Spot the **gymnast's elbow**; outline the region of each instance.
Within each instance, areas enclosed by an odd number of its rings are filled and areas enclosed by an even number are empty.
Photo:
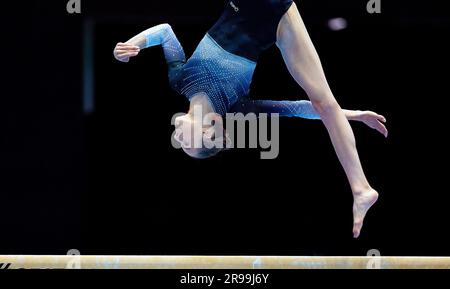
[[[167,32],[171,32],[173,31],[172,26],[168,23],[165,23],[158,25],[164,30]]]

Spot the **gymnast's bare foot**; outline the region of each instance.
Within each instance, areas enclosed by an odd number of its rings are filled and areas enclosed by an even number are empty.
[[[354,219],[353,234],[354,238],[358,238],[360,234],[361,228],[362,228],[364,219],[368,210],[374,205],[378,198],[378,193],[374,189],[370,188],[369,189],[360,193],[354,193],[353,215]]]

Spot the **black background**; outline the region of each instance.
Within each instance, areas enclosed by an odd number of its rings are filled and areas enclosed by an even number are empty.
[[[324,126],[318,121],[287,119],[281,121],[280,156],[274,160],[259,160],[259,150],[232,150],[210,160],[200,161],[191,159],[170,145],[172,114],[188,110],[188,102],[170,90],[167,83],[164,57],[159,47],[149,49],[127,64],[116,62],[111,53],[116,44],[155,24],[170,23],[189,56],[203,35],[220,15],[224,1],[82,1],[82,15],[70,15],[65,11],[66,1],[41,1],[5,5],[2,13],[2,115],[0,205],[0,254],[64,254],[74,247],[84,254],[176,254],[363,255],[371,248],[379,249],[382,255],[450,255],[448,231],[447,149],[448,43],[450,20],[447,10],[435,1],[382,1],[382,14],[373,16],[365,11],[366,1],[305,0],[296,2],[318,51],[334,93],[343,108],[373,110],[387,116],[390,135],[387,139],[360,124],[353,124],[361,159],[370,182],[381,194],[379,202],[369,213],[360,240],[352,239],[352,196],[344,174],[335,155]],[[306,95],[290,76],[277,49],[273,47],[261,56],[252,85],[252,96],[256,98],[287,99],[306,99]],[[95,111],[91,114],[83,113],[83,28],[86,21],[94,22]],[[327,20],[334,17],[345,17],[350,22],[347,30],[336,32],[328,30]]]

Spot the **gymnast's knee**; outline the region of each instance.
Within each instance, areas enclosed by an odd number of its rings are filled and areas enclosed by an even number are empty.
[[[319,115],[324,116],[328,115],[333,112],[340,109],[340,107],[336,100],[334,98],[317,99],[311,100],[312,105]]]

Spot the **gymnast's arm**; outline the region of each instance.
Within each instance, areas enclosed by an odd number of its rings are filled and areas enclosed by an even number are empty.
[[[260,100],[242,99],[232,107],[232,112],[247,114],[248,113],[265,113],[270,114],[277,113],[282,117],[298,117],[308,119],[320,119],[320,115],[316,111],[310,101],[303,100],[297,101],[282,101]],[[348,120],[349,120],[362,122],[386,136],[387,136],[388,132],[384,124],[382,123],[386,122],[386,118],[383,116],[371,111],[349,110],[341,109]]]
[[[167,63],[178,61],[186,62],[184,51],[174,32],[169,24],[160,24],[144,31],[133,37],[124,43],[120,42],[117,44],[114,50],[114,55],[117,60],[124,62],[128,62],[130,57],[134,57],[143,49],[154,46],[160,45],[162,46]]]

